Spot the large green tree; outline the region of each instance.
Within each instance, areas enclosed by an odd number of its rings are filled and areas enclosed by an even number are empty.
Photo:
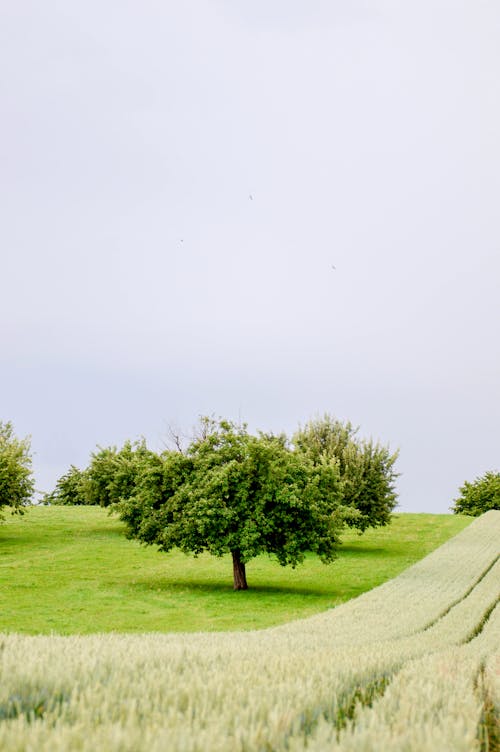
[[[342,485],[342,503],[351,510],[350,516],[346,518],[346,524],[363,531],[369,527],[383,526],[390,522],[391,514],[397,503],[397,495],[395,489],[395,482],[398,475],[393,469],[399,452],[391,452],[389,448],[371,440],[359,439],[357,435],[358,430],[349,422],[344,423],[327,414],[321,418],[310,421],[295,433],[292,440],[296,451],[307,457],[316,465],[329,461],[337,464]]]
[[[489,510],[500,510],[500,472],[487,471],[483,476],[477,478],[472,482],[465,481],[459,490],[460,494],[454,501],[453,512],[457,514],[465,514],[473,516],[478,516]]]
[[[30,503],[34,490],[34,484],[29,436],[21,440],[15,436],[13,427],[11,422],[0,422],[0,510],[4,507],[10,507],[13,512],[22,513],[24,507]]]
[[[246,563],[261,553],[273,554],[281,564],[294,566],[303,560],[306,551],[314,551],[325,564],[334,559],[344,516],[337,463],[325,458],[315,464],[305,455],[292,451],[283,436],[249,434],[246,428],[224,420],[216,421],[204,418],[198,435],[185,450],[167,451],[143,470],[135,493],[115,507],[127,526],[128,536],[168,551],[174,547],[195,555],[205,552],[218,556],[228,553],[232,555],[234,590],[247,589]]]

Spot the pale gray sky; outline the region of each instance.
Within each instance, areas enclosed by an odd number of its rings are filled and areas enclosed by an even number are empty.
[[[201,413],[246,419],[252,429],[293,431],[297,424],[325,411],[360,425],[362,434],[400,448],[400,510],[446,512],[463,481],[500,466],[500,139],[500,5],[492,0],[307,0],[242,0],[130,1],[4,0],[0,13],[0,164],[2,277],[0,371],[3,420],[12,420],[18,435],[32,434],[38,489],[49,490],[71,463],[84,466],[96,445],[118,444],[144,434],[153,448],[161,448],[169,423],[189,429]]]

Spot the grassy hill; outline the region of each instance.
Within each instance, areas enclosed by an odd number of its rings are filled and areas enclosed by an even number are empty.
[[[0,529],[0,631],[14,631],[29,634],[57,632],[61,634],[106,632],[189,631],[256,629],[311,615],[341,603],[391,578],[459,532],[471,522],[471,518],[452,515],[396,514],[390,527],[368,532],[361,536],[351,532],[345,533],[337,562],[326,567],[312,554],[298,569],[283,568],[266,556],[253,560],[247,566],[249,591],[235,593],[232,589],[232,566],[229,557],[218,559],[206,555],[195,559],[178,552],[163,554],[124,538],[122,523],[102,509],[90,507],[34,507],[22,517],[8,517]]]

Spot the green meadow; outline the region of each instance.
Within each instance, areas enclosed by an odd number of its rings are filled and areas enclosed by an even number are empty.
[[[465,516],[396,513],[390,527],[367,531],[363,536],[346,530],[336,562],[325,567],[313,554],[295,569],[284,568],[268,557],[260,557],[249,562],[247,568],[249,591],[237,592],[232,591],[232,566],[230,557],[217,558],[206,555],[194,558],[176,551],[166,554],[125,538],[123,524],[105,510],[97,507],[32,507],[22,517],[6,515],[6,522],[0,526],[0,631],[30,634],[86,634],[99,632],[196,631],[246,630],[263,628],[308,616],[340,604],[392,578],[466,527],[473,519]]]

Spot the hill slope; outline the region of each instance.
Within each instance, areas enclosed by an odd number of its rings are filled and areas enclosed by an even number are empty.
[[[312,556],[296,569],[284,568],[264,556],[248,564],[249,591],[237,594],[232,591],[231,560],[204,556],[195,559],[178,552],[163,554],[124,538],[122,523],[99,507],[42,507],[30,509],[23,517],[8,517],[6,524],[0,526],[0,630],[35,634],[56,632],[63,634],[114,631],[124,632],[221,630],[261,628],[317,613],[347,600],[393,577],[471,523],[471,518],[449,515],[397,514],[389,527],[364,533],[345,533],[338,560],[328,567]]]

